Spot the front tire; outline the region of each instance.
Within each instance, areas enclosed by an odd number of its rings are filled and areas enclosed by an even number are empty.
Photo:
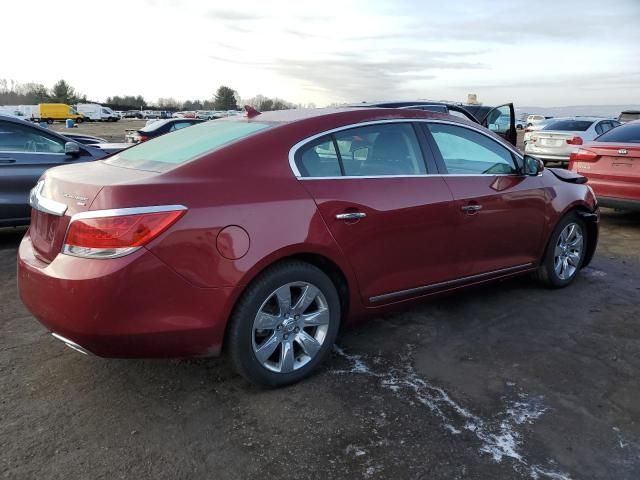
[[[571,212],[562,218],[553,231],[546,249],[545,255],[537,273],[538,278],[547,286],[551,288],[562,288],[573,282],[583,264],[587,248],[587,230],[584,222],[576,212]]]
[[[311,374],[329,355],[336,338],[340,321],[340,302],[336,287],[327,275],[315,266],[300,261],[292,261],[273,266],[260,275],[245,291],[234,311],[229,328],[227,343],[234,367],[240,374],[253,383],[268,387],[276,387],[295,383]]]

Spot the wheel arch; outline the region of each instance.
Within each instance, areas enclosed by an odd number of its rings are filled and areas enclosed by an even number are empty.
[[[354,310],[359,310],[357,301],[358,297],[358,287],[355,280],[348,267],[333,258],[328,253],[309,250],[284,249],[269,256],[261,261],[249,272],[238,286],[238,293],[233,297],[228,317],[231,320],[239,302],[251,284],[267,270],[279,264],[291,261],[301,261],[315,266],[328,276],[336,288],[340,302],[341,312],[341,325],[349,317]],[[231,321],[226,322],[222,349],[224,351]]]
[[[575,202],[567,207],[557,218],[557,220],[551,227],[540,261],[544,259],[547,254],[552,233],[561,220],[571,213],[575,213],[579,215],[586,225],[587,231],[587,250],[583,262],[582,267],[588,266],[593,258],[597,246],[598,236],[598,228],[599,214],[591,209],[586,203],[580,202]]]

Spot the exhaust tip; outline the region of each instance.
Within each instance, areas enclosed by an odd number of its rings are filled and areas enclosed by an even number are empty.
[[[68,347],[72,349],[85,355],[90,355],[91,353],[76,343],[56,333],[51,333],[52,336],[58,340],[62,342]]]

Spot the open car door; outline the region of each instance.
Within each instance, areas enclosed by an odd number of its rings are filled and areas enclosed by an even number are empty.
[[[516,146],[517,142],[517,132],[515,122],[515,112],[513,103],[508,103],[493,108],[487,112],[484,118],[479,119],[482,125],[488,128],[500,136],[504,138],[513,145]]]

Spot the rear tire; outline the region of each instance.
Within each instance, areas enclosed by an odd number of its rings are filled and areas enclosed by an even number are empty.
[[[267,387],[279,387],[297,382],[308,376],[329,356],[338,331],[341,313],[339,297],[335,286],[326,274],[313,265],[298,261],[289,261],[269,268],[250,284],[240,299],[232,316],[228,330],[227,344],[232,362],[237,372],[254,384]]]
[[[54,123],[53,119],[46,119],[46,123],[50,125]]]
[[[586,225],[575,211],[567,214],[557,224],[550,238],[541,264],[537,272],[538,279],[549,288],[562,288],[573,282],[583,264],[587,248],[588,239]]]

